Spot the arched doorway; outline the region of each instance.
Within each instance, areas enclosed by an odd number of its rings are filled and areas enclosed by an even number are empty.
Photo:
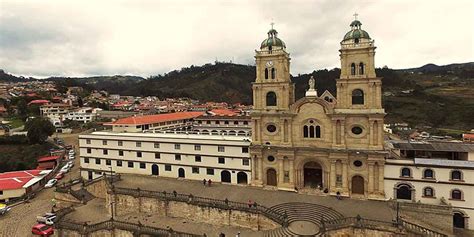
[[[354,176],[353,175],[352,182],[352,188],[351,190],[353,194],[362,194],[362,196],[365,192],[364,191],[364,178],[358,175]]]
[[[309,162],[304,165],[304,186],[307,187],[315,188],[319,187],[322,188],[323,186],[323,176],[322,168],[320,164],[316,162]]]
[[[238,172],[237,175],[237,183],[240,184],[248,184],[248,178],[246,173],[241,171],[242,172]]]
[[[185,178],[185,170],[183,168],[179,168],[178,171],[178,177],[183,178]]]
[[[267,170],[267,178],[266,182],[267,180],[267,185],[276,186],[277,186],[277,181],[276,170],[272,168],[271,168]]]
[[[152,175],[159,175],[159,170],[158,165],[154,164],[153,164],[151,168],[152,170]]]
[[[399,185],[398,185],[396,189],[397,189],[396,194],[396,199],[408,200],[412,200],[412,191],[411,187],[407,184],[401,184]]]
[[[464,214],[459,212],[455,212],[453,216],[453,226],[456,228],[465,228],[465,218]]]
[[[225,170],[221,172],[221,182],[226,183],[231,183],[231,175],[229,171]]]

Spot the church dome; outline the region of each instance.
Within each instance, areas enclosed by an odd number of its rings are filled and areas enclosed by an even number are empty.
[[[279,38],[277,37],[278,33],[272,26],[272,29],[269,30],[267,34],[268,34],[268,38],[264,40],[261,44],[260,49],[264,49],[267,48],[270,50],[275,47],[287,48],[284,42]]]
[[[344,40],[359,39],[364,38],[369,40],[371,39],[369,35],[366,31],[362,30],[361,27],[362,23],[358,20],[354,20],[350,25],[351,26],[351,30],[345,34],[343,41]]]

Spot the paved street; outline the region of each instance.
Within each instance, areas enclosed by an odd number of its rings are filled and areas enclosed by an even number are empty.
[[[21,237],[32,236],[31,231],[32,226],[36,223],[36,216],[51,211],[51,200],[54,196],[54,187],[49,189],[44,189],[37,194],[29,203],[24,203],[17,206],[13,207],[11,211],[4,216],[0,216],[0,237]],[[72,144],[76,149],[76,154],[75,165],[71,171],[58,183],[66,182],[71,179],[76,178],[80,176],[79,172],[78,145],[78,134],[59,134],[58,137],[63,138],[66,144]]]

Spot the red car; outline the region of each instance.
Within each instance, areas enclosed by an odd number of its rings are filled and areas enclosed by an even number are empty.
[[[55,176],[55,179],[59,180],[63,178],[64,177],[64,173],[60,172]]]
[[[54,234],[54,230],[53,227],[43,224],[37,224],[32,227],[32,234],[36,235],[45,236],[49,236]]]

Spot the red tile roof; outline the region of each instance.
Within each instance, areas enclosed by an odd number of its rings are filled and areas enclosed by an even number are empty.
[[[203,114],[203,112],[179,112],[175,113],[172,113],[152,115],[138,116],[134,116],[126,118],[120,119],[114,122],[105,124],[103,125],[140,125],[157,123],[162,122],[173,121],[187,119],[195,118]]]
[[[40,163],[41,162],[53,161],[54,160],[60,159],[60,156],[47,156],[45,157],[41,157],[36,160]]]
[[[29,102],[28,105],[33,104],[46,104],[50,102],[51,101],[45,100],[33,100]]]
[[[41,170],[25,170],[23,171],[14,171],[12,172],[0,173],[0,190],[4,190],[19,189],[23,187],[26,183],[40,174]]]

